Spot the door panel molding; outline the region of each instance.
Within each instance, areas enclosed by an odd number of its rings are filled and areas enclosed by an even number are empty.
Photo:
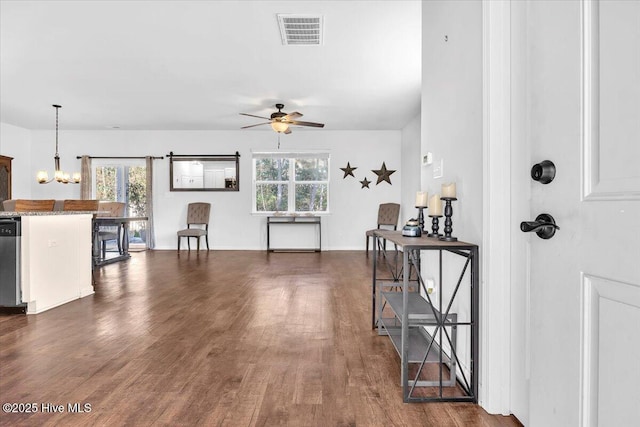
[[[640,311],[640,284],[633,284],[596,276],[581,272],[581,332],[580,355],[580,420],[579,425],[583,427],[597,426],[599,422],[600,384],[600,354],[602,333],[606,333],[605,320],[601,315],[602,304],[608,301],[636,308]],[[616,363],[622,363],[626,361],[632,365],[633,355],[620,355],[620,360],[614,361]]]
[[[608,144],[618,142],[601,140],[600,128],[601,124],[600,115],[600,40],[600,2],[596,0],[581,0],[582,42],[582,56],[581,73],[582,97],[581,101],[582,127],[581,134],[582,182],[582,201],[603,200],[640,200],[640,176],[616,177],[607,176],[602,172],[600,154],[602,149],[606,149]]]

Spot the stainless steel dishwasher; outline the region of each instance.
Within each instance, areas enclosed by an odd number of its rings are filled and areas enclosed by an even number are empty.
[[[20,217],[14,218],[0,218],[0,307],[24,307],[21,298],[21,283],[20,276],[21,226]]]

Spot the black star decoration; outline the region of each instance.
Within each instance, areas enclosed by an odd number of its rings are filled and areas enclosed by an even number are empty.
[[[344,173],[343,179],[350,175],[351,176],[355,178],[353,171],[358,168],[356,167],[351,167],[349,162],[348,162],[346,167],[344,168],[340,168]]]
[[[381,169],[377,170],[372,170],[372,173],[373,172],[378,176],[376,184],[377,185],[383,181],[385,181],[392,185],[390,179],[390,175],[394,173],[397,170],[388,170],[386,167],[385,163],[383,162]]]
[[[365,177],[366,178],[362,181],[359,181],[362,185],[361,189],[362,188],[369,188],[369,185],[371,181],[367,181],[369,180]]]

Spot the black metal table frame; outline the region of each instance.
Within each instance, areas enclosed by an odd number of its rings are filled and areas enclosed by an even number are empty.
[[[142,221],[146,221],[149,217],[100,217],[98,216],[93,218],[93,234],[92,238],[93,242],[92,249],[93,266],[100,266],[128,259],[132,256],[129,253],[129,243],[128,224],[131,222]],[[118,256],[107,259],[101,259],[100,254],[99,228],[105,226],[122,227],[122,233],[121,237],[122,241],[122,252]]]
[[[308,251],[321,252],[321,216],[269,216],[267,219],[267,252],[282,251]],[[282,248],[272,249],[270,245],[270,227],[275,224],[302,225],[318,225],[318,247],[310,249],[284,249]]]
[[[401,363],[401,382],[403,389],[403,401],[408,402],[451,401],[465,401],[477,403],[478,390],[479,324],[479,254],[477,245],[461,242],[444,242],[434,238],[423,237],[419,238],[403,237],[400,231],[379,230],[374,233],[372,298],[373,326],[378,328],[379,334],[384,335],[380,321],[383,307],[382,302],[375,302],[381,295],[382,286],[398,285],[402,286],[403,307],[407,307],[411,283],[411,271],[415,270],[417,277],[414,285],[414,292],[418,292],[422,288],[429,303],[434,308],[422,277],[420,266],[420,250],[437,250],[439,254],[439,281],[438,285],[439,309],[443,308],[442,293],[443,276],[442,271],[442,255],[444,251],[464,257],[466,260],[444,314],[432,309],[436,319],[434,332],[427,353],[434,344],[435,336],[439,334],[440,374],[439,396],[435,397],[420,397],[412,396],[427,355],[420,366],[413,381],[408,379],[408,360],[409,310],[404,309],[402,314]],[[443,396],[442,373],[443,352],[442,347],[444,333],[451,346],[451,358],[459,364],[459,360],[450,336],[446,330],[445,326],[470,326],[471,358],[469,362],[470,382],[461,370],[462,382],[458,377],[458,383],[467,395],[463,396],[449,397]],[[392,274],[392,282],[381,283],[377,277],[378,239],[388,239],[402,249],[402,269],[389,267]],[[466,271],[470,265],[471,322],[449,321],[449,312],[458,292]],[[392,257],[383,250],[382,256],[388,265],[391,259],[397,263],[398,256]]]

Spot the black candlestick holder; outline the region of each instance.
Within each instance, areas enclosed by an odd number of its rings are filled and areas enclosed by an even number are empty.
[[[445,200],[445,206],[444,211],[445,219],[444,236],[439,237],[439,239],[445,241],[454,242],[459,240],[451,235],[452,231],[452,222],[451,218],[453,212],[451,202],[458,199],[454,197],[441,197],[441,200]]]
[[[430,215],[428,216],[432,218],[432,232],[428,234],[428,237],[434,237],[438,238],[443,235],[439,233],[438,234],[439,228],[439,218],[443,216],[441,215]]]
[[[424,213],[424,209],[426,209],[427,208],[423,206],[416,206],[416,207],[419,211],[418,219],[419,221],[419,226],[422,232],[423,231],[424,233],[425,229]]]

